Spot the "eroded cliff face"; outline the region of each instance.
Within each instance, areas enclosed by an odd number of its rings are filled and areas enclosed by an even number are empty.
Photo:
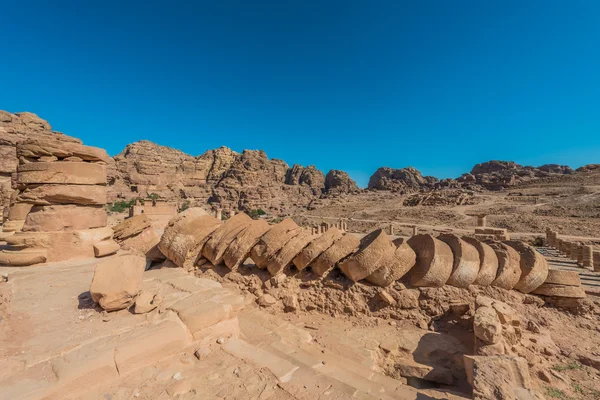
[[[236,210],[250,210],[259,208],[279,212],[291,211],[294,207],[304,208],[313,200],[327,193],[324,174],[313,166],[304,167],[299,165],[290,166],[281,160],[268,158],[263,150],[245,150],[241,154],[224,147],[209,151],[197,157],[190,156],[180,151],[145,141],[129,144],[124,151],[114,158],[114,163],[109,169],[110,201],[146,196],[154,192],[165,199],[172,200],[188,199],[194,206],[210,203],[220,207]]]
[[[422,176],[421,172],[412,167],[398,169],[394,169],[386,167],[381,167],[370,178],[368,186],[369,189],[382,190],[405,191],[407,192],[416,191],[424,189],[433,189],[435,185],[439,180],[437,178],[429,176]]]
[[[11,187],[11,176],[16,172],[18,164],[16,149],[16,144],[28,139],[39,139],[50,138],[63,141],[82,143],[78,139],[53,131],[49,123],[31,112],[11,113],[0,110],[0,213],[4,214],[4,209],[8,207],[13,190]]]
[[[493,160],[475,165],[469,174],[465,174],[456,180],[462,186],[467,187],[476,185],[488,190],[500,190],[509,188],[519,184],[542,178],[555,176],[572,174],[574,171],[568,166],[553,164],[548,164],[537,167],[528,166],[524,166],[511,161],[503,161]]]

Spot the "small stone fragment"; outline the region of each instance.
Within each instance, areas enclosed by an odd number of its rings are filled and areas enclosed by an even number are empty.
[[[389,305],[394,305],[396,304],[396,300],[384,289],[381,289],[378,294],[379,298],[385,303]]]
[[[265,307],[269,307],[275,304],[277,301],[272,295],[268,294],[263,294],[265,295],[260,296],[258,300],[259,305]]]
[[[291,294],[290,295],[286,295],[282,300],[284,307],[284,311],[289,312],[293,312],[299,309],[299,304],[297,295]]]

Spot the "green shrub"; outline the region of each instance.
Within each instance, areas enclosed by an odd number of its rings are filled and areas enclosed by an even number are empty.
[[[112,212],[121,213],[127,211],[130,207],[134,205],[136,201],[136,199],[132,199],[128,201],[123,200],[119,201],[116,201],[108,205],[108,211]]]
[[[254,209],[247,212],[247,213],[250,217],[254,219],[258,219],[261,216],[266,214],[267,213],[263,210],[259,208],[260,209]]]
[[[189,200],[185,200],[181,205],[179,208],[179,212],[182,212],[190,208],[190,202]]]

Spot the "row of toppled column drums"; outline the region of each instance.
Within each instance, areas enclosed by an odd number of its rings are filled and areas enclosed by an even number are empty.
[[[401,239],[392,240],[381,228],[360,239],[354,235],[332,228],[321,234],[314,234],[312,230],[299,227],[292,219],[286,219],[272,226],[264,220],[254,220],[241,212],[223,223],[200,209],[190,209],[171,220],[160,241],[159,248],[164,255],[180,267],[191,267],[205,258],[214,265],[223,264],[232,270],[237,269],[249,256],[258,268],[267,269],[272,276],[281,273],[293,264],[299,271],[310,267],[313,273],[323,277],[336,266],[348,278],[356,282],[362,280],[384,287],[405,276],[412,286],[435,287],[447,285],[465,288],[472,284],[483,286],[491,285],[505,289],[515,289],[525,293],[535,292],[546,280],[548,273],[548,266],[545,259],[533,248],[525,243],[514,241],[484,243],[472,238],[446,234],[435,237],[428,235],[417,235],[407,240]]]

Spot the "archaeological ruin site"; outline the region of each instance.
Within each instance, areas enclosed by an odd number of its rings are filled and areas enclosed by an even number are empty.
[[[576,170],[561,165],[525,166],[509,161],[485,161],[458,178],[441,180],[423,175],[412,167],[397,169],[382,166],[373,173],[366,188],[361,188],[342,170],[321,171],[313,166],[289,165],[258,150],[233,151],[223,146],[195,157],[145,140],[131,144],[114,157],[71,136],[53,131],[49,123],[35,114],[0,111],[0,399],[320,399],[476,399],[481,400],[600,399],[600,165],[587,165]]]

